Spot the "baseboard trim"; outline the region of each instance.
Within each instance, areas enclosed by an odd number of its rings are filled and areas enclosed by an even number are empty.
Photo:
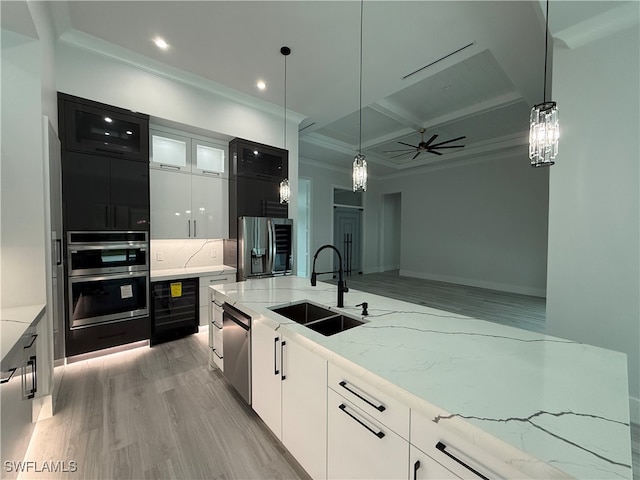
[[[631,422],[635,424],[640,425],[640,398],[636,398],[631,396],[629,397],[630,409],[630,418]]]
[[[416,271],[400,269],[399,275],[403,276],[463,285],[513,293],[532,296],[546,298],[546,290],[539,288],[500,283],[474,279],[444,275],[434,274]]]

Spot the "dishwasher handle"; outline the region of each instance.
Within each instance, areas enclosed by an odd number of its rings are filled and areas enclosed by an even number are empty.
[[[223,323],[225,318],[226,319],[230,320],[247,331],[249,331],[251,327],[251,317],[234,307],[227,303],[224,303],[223,308],[224,311],[223,316]]]

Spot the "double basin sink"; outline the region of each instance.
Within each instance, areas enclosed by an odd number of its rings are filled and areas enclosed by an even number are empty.
[[[306,301],[300,302],[280,307],[270,308],[272,311],[281,315],[323,335],[329,336],[366,323],[362,320],[347,316]]]

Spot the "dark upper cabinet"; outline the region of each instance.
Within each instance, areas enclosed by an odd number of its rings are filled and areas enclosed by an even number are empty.
[[[149,230],[149,178],[148,165],[141,162],[118,158],[112,158],[66,151],[62,159],[64,225],[66,231],[87,230]]]
[[[238,138],[231,140],[229,145],[230,167],[229,190],[229,238],[237,238],[237,219],[241,216],[257,216],[283,218],[288,218],[288,206],[279,203],[279,186],[282,179],[288,177],[288,151],[274,147]]]
[[[279,183],[284,178],[288,176],[288,151],[286,150],[242,139],[236,138],[231,141],[229,145],[229,152],[231,163],[231,175],[256,178]]]
[[[140,161],[148,164],[149,158],[149,119],[148,115],[137,113],[58,92],[59,112],[59,120],[62,146],[63,150],[81,152]]]

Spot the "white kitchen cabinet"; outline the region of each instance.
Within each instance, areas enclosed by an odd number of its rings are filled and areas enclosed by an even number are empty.
[[[228,155],[227,153],[228,147],[219,143],[192,138],[192,173],[215,176],[223,178],[228,178]]]
[[[228,179],[199,176],[180,172],[151,169],[150,174],[151,234],[151,239],[214,238],[226,238],[228,234]]]
[[[328,389],[327,479],[395,479],[408,478],[409,442],[401,437],[331,389]]]
[[[228,237],[228,179],[191,175],[191,202],[192,238],[213,239]]]
[[[323,359],[300,344],[287,338],[258,320],[252,324],[252,407],[311,477],[317,479],[326,479],[326,408],[327,362]]]
[[[235,282],[235,274],[229,274],[225,275],[217,275],[199,276],[199,325],[204,326],[211,322],[210,311],[210,305],[213,300],[213,292],[209,287],[213,285]],[[219,325],[222,326],[222,321],[220,317]]]
[[[408,480],[454,480],[462,478],[454,474],[432,458],[411,444],[410,447],[409,474]]]
[[[252,408],[262,419],[278,439],[282,440],[282,381],[281,377],[282,357],[282,335],[260,321],[254,321],[252,325]]]
[[[150,167],[155,168],[166,169],[176,171],[191,172],[190,164],[188,160],[188,154],[190,153],[191,139],[187,137],[167,132],[150,129]]]

